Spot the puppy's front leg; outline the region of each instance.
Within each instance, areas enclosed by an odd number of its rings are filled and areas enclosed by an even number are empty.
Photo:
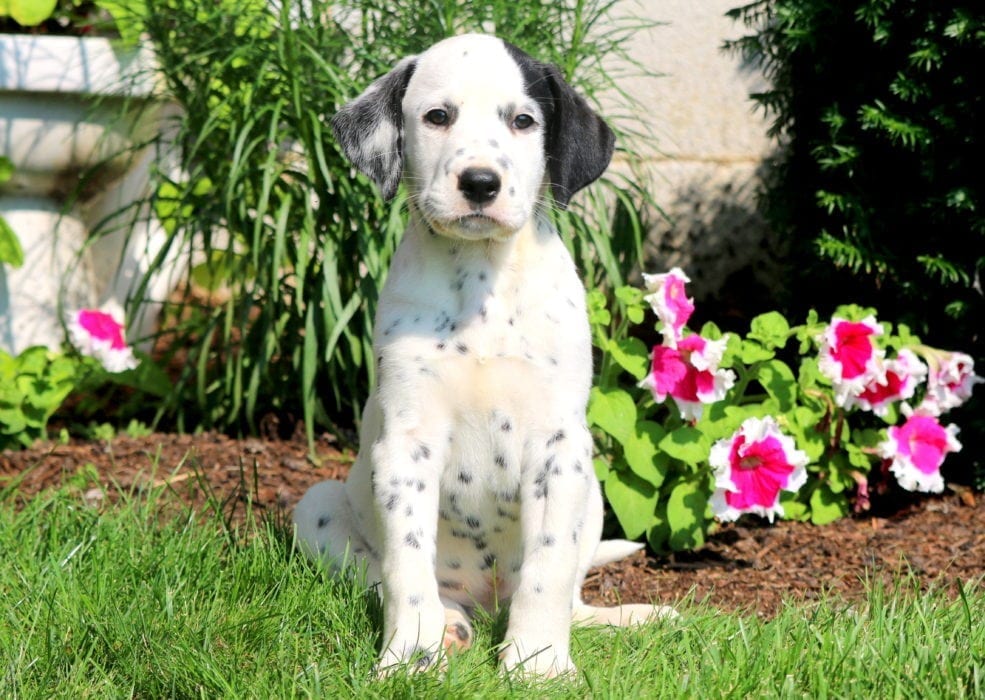
[[[575,582],[577,578],[579,541],[587,503],[589,479],[594,478],[591,462],[591,438],[585,425],[579,425],[574,428],[561,428],[549,435],[534,437],[527,451],[521,494],[521,518],[524,552],[519,585],[512,598],[508,628],[504,642],[507,646],[500,656],[507,672],[522,666],[522,672],[548,676],[571,673],[576,671],[569,654],[570,625]]]
[[[373,481],[375,506],[381,533],[382,549],[382,592],[384,615],[382,651],[379,667],[384,674],[399,664],[414,663],[414,670],[427,668],[438,660],[445,627],[444,609],[439,597],[435,568],[439,482],[445,441],[404,433],[383,435],[373,446]]]

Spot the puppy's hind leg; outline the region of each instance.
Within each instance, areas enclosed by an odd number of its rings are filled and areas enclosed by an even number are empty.
[[[349,567],[358,573],[365,573],[367,585],[379,582],[381,569],[378,555],[359,533],[355,526],[355,519],[343,482],[330,480],[313,485],[305,494],[294,510],[295,537],[301,550],[311,558],[320,562],[336,573]]]
[[[672,619],[680,616],[672,607],[642,604],[628,604],[612,607],[598,607],[586,605],[581,598],[581,586],[589,569],[597,567],[623,559],[643,548],[644,544],[623,540],[601,540],[603,507],[601,493],[597,487],[590,491],[580,550],[579,576],[572,609],[572,620],[573,624],[627,626],[650,622],[660,619]]]

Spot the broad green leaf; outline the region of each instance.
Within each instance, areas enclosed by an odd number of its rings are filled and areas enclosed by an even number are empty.
[[[646,376],[650,365],[650,353],[645,344],[640,339],[629,337],[616,342],[609,342],[608,347],[609,354],[616,363],[639,381]]]
[[[757,374],[757,379],[770,396],[778,402],[780,411],[786,413],[793,408],[797,390],[797,381],[788,365],[776,358],[762,364],[759,368]]]
[[[742,340],[739,356],[743,363],[749,365],[768,360],[774,357],[775,353],[756,342],[748,340]]]
[[[14,268],[18,268],[22,266],[24,262],[24,254],[18,238],[16,234],[4,218],[0,215],[0,264],[8,264]]]
[[[626,442],[636,422],[636,406],[628,393],[619,389],[603,390],[595,386],[591,391],[588,412],[588,419],[590,423],[602,429],[622,444]]]
[[[705,514],[707,503],[707,495],[696,481],[685,481],[674,487],[670,494],[667,505],[667,517],[670,530],[669,544],[673,550],[678,551],[697,548],[704,544]]]
[[[749,338],[757,340],[765,347],[769,349],[778,349],[783,347],[786,343],[790,333],[789,324],[783,316],[777,312],[773,311],[756,316],[750,324]]]
[[[721,338],[723,334],[719,328],[715,323],[708,321],[702,327],[700,331],[700,335],[707,340],[717,340]]]
[[[662,426],[652,421],[642,420],[637,422],[627,440],[623,443],[624,457],[631,470],[638,476],[657,488],[663,483],[669,466],[667,456],[659,450],[658,445],[666,433]]]
[[[844,495],[836,494],[825,484],[820,484],[812,494],[810,499],[811,513],[811,522],[816,525],[825,525],[847,515],[849,511],[848,501]]]
[[[612,470],[604,484],[605,495],[615,514],[627,538],[632,539],[638,538],[652,525],[654,510],[656,506],[658,493],[652,486],[629,471]]]
[[[691,465],[696,465],[703,461],[707,460],[710,450],[710,442],[705,434],[700,430],[687,424],[672,431],[663,437],[659,443],[659,448],[671,457]]]
[[[7,14],[19,24],[26,27],[38,25],[51,17],[57,4],[57,0],[8,0],[4,3],[0,3],[0,16]]]
[[[0,184],[1,184],[9,180],[13,176],[14,168],[12,161],[8,158],[0,155]],[[3,2],[0,2],[0,8],[3,8]],[[1,11],[0,15],[2,15]]]
[[[810,519],[810,510],[807,505],[796,498],[796,494],[788,492],[781,491],[780,496],[780,504],[783,510],[783,519],[787,520],[806,521]]]
[[[600,457],[593,458],[593,466],[596,477],[601,482],[606,481],[611,470],[607,461]]]

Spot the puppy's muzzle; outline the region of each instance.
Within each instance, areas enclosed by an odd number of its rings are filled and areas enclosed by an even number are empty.
[[[462,193],[466,200],[476,205],[482,206],[494,200],[500,192],[502,183],[499,175],[494,171],[488,168],[466,168],[459,177],[458,188]]]

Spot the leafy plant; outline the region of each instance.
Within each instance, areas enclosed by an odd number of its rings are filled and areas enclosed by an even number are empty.
[[[985,58],[985,11],[980,3],[964,0],[946,3],[905,0],[757,0],[728,13],[745,24],[750,34],[728,45],[764,67],[771,87],[751,97],[773,118],[772,133],[784,141],[765,192],[763,207],[773,228],[787,236],[792,250],[789,270],[801,283],[790,284],[785,304],[790,313],[826,303],[824,289],[841,288],[850,297],[898,318],[923,335],[965,347],[980,362],[985,361],[985,302],[980,281],[985,264],[985,180],[979,175],[985,137],[981,122],[985,101],[979,66]],[[968,415],[964,431],[977,443],[985,438],[985,417]],[[962,456],[985,478],[985,462],[977,450]]]
[[[793,326],[777,311],[755,317],[746,335],[722,334],[713,323],[705,323],[699,333],[684,332],[684,324],[694,307],[684,308],[679,325],[671,322],[669,309],[660,301],[668,283],[654,282],[649,295],[631,286],[616,290],[616,314],[607,309],[605,295],[595,290],[588,294],[594,342],[603,357],[587,414],[601,452],[594,465],[614,514],[628,538],[646,537],[656,551],[689,549],[701,546],[715,516],[729,520],[746,511],[825,524],[869,505],[869,481],[885,490],[890,470],[907,490],[941,490],[940,459],[961,447],[952,438],[957,429],[937,423],[937,416],[967,399],[977,378],[969,357],[924,347],[906,326],[875,322],[874,311],[856,306],[840,306],[830,324],[811,311],[803,324]],[[664,341],[652,349],[625,331],[645,321],[648,300],[657,312]],[[901,451],[924,449],[924,439],[932,440],[933,460],[917,463],[921,458]],[[916,402],[918,381],[930,371],[921,402]],[[960,372],[941,379],[957,365],[964,362]],[[860,371],[850,378],[849,365]]]
[[[12,447],[29,447],[37,440],[46,436],[47,421],[79,382],[79,368],[77,359],[53,353],[44,347],[32,347],[13,357],[0,349],[0,450]]]
[[[371,339],[377,296],[404,225],[404,198],[386,207],[368,180],[352,171],[329,131],[327,118],[397,60],[455,32],[495,28],[501,36],[563,66],[567,76],[593,96],[614,83],[619,71],[606,71],[602,59],[625,57],[624,42],[644,23],[610,18],[611,3],[466,3],[444,0],[438,4],[301,1],[203,4],[189,0],[147,0],[146,26],[171,96],[181,107],[176,140],[185,174],[176,180],[161,179],[153,205],[170,236],[156,263],[183,250],[189,257],[188,295],[170,302],[164,340],[176,357],[177,387],[159,412],[182,427],[205,425],[235,430],[255,430],[264,416],[304,421],[310,437],[319,424],[352,424],[374,380]],[[622,283],[639,260],[645,228],[641,215],[646,190],[632,182],[611,177],[558,217],[559,226],[592,286]]]
[[[2,0],[0,4],[0,32],[36,31],[52,34],[83,35],[93,33],[119,35],[125,43],[135,44],[139,38],[143,8],[143,0]]]

